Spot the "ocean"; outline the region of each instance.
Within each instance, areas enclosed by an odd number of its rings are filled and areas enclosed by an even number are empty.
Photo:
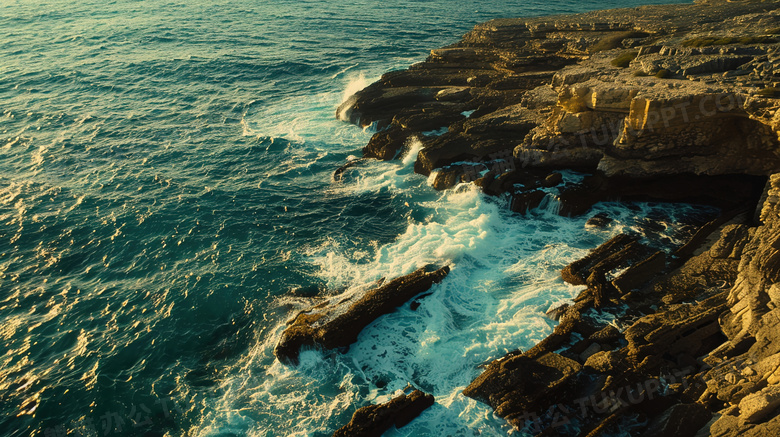
[[[388,400],[409,384],[436,396],[436,404],[403,429],[387,431],[386,436],[504,436],[512,431],[485,406],[460,394],[486,363],[518,348],[526,349],[550,334],[555,323],[543,315],[549,308],[571,300],[581,289],[562,283],[560,269],[620,231],[639,234],[650,243],[666,249],[682,242],[695,222],[713,211],[703,206],[652,203],[600,204],[593,209],[615,219],[606,230],[586,229],[586,217],[559,218],[553,191],[539,208],[524,216],[509,212],[507,198],[489,198],[467,183],[440,193],[412,169],[419,142],[400,160],[357,165],[336,183],[332,171],[359,154],[373,133],[335,119],[336,106],[385,72],[422,61],[430,50],[454,42],[477,23],[494,18],[566,13],[643,4],[642,0],[576,1],[481,1],[409,0],[334,2],[314,0],[68,1],[2,0],[0,8],[0,202],[0,436],[327,436],[347,422],[358,407]],[[281,365],[272,352],[290,316],[331,296],[363,289],[379,279],[404,275],[425,264],[451,265],[452,273],[412,310],[409,304],[369,325],[348,352],[305,351],[297,367]],[[576,183],[583,175],[568,171],[566,183]]]

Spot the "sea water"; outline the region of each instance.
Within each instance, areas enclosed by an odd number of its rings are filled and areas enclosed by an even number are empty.
[[[326,436],[347,422],[358,407],[388,400],[409,385],[433,394],[437,403],[409,425],[387,436],[502,436],[512,431],[485,406],[460,394],[481,371],[481,365],[516,349],[527,349],[550,333],[554,325],[544,312],[575,297],[580,289],[561,282],[560,269],[618,232],[632,232],[663,248],[679,244],[706,207],[659,204],[598,204],[593,211],[606,213],[615,221],[603,231],[584,228],[586,218],[557,217],[555,194],[526,216],[510,213],[507,198],[490,198],[466,184],[438,193],[412,167],[420,144],[411,139],[408,154],[393,162],[365,162],[347,170],[342,181],[333,182],[332,171],[360,154],[372,133],[336,120],[335,107],[384,72],[422,61],[430,49],[449,44],[478,23],[493,18],[550,14],[639,5],[643,0],[575,1],[373,1],[197,0],[187,1],[5,0],[0,3],[0,333],[0,435]],[[359,293],[381,278],[395,278],[428,264],[451,266],[451,274],[413,309],[408,304],[370,324],[347,352],[305,350],[297,368],[280,364],[272,354],[287,320],[296,312],[342,293]],[[572,173],[565,178],[572,183],[582,176]]]

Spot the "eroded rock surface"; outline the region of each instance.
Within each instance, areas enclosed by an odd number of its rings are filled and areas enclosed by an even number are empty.
[[[443,190],[461,182],[474,182],[489,173],[491,181],[518,168],[568,168],[601,173],[606,177],[641,178],[640,187],[649,179],[666,179],[674,175],[768,175],[780,168],[780,118],[776,115],[780,100],[780,7],[777,2],[712,0],[683,5],[662,5],[550,17],[494,20],[477,26],[456,44],[432,51],[426,61],[386,75],[342,104],[336,113],[341,119],[379,129],[364,150],[364,156],[390,160],[404,154],[410,137],[417,137],[424,145],[416,158],[415,171],[424,175],[439,171],[433,186]],[[515,184],[493,185],[490,193],[507,192],[518,199],[516,210],[521,212],[539,205],[537,188]],[[620,199],[632,185],[619,182],[609,189],[585,187],[569,197],[592,197],[589,202]],[[579,214],[588,210],[586,201],[580,207],[560,209],[563,215]],[[702,188],[689,193],[694,197],[713,194]],[[649,197],[670,191],[648,190]]]
[[[404,71],[390,72],[343,104],[336,113],[341,119],[378,129],[363,152],[366,157],[393,159],[403,155],[412,136],[423,142],[414,171],[431,177],[435,189],[446,189],[462,182],[473,182],[489,195],[511,195],[511,209],[521,214],[556,198],[560,215],[582,215],[597,201],[629,199],[709,203],[722,208],[721,217],[703,226],[690,242],[671,254],[651,250],[628,236],[618,236],[562,271],[563,280],[586,287],[573,302],[550,312],[559,322],[552,334],[529,350],[514,352],[493,362],[463,393],[487,404],[519,430],[536,435],[600,435],[630,428],[636,435],[721,436],[777,435],[780,425],[780,205],[780,2],[753,0],[704,0],[684,5],[664,5],[532,19],[500,19],[479,25],[456,44],[432,51],[427,60]],[[567,168],[588,174],[579,184],[554,175]],[[594,311],[622,314],[609,326]],[[768,177],[759,215],[751,213]],[[609,226],[608,220],[592,221],[591,226]]]
[[[335,432],[333,437],[380,437],[393,426],[400,428],[406,425],[428,408],[434,404],[434,396],[414,389],[410,394],[402,394],[383,404],[365,406],[357,410],[349,423]]]
[[[356,341],[359,334],[366,326],[380,316],[391,312],[415,296],[428,290],[432,285],[441,281],[449,272],[449,267],[446,266],[434,271],[423,268],[405,276],[397,278],[375,289],[335,302],[322,304],[300,313],[290,321],[274,351],[279,360],[286,363],[297,364],[301,347],[320,347],[326,349],[347,347]]]

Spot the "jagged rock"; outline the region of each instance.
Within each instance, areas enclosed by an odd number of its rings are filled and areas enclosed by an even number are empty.
[[[610,224],[614,220],[610,218],[604,213],[599,213],[587,220],[585,226],[593,228],[604,228]]]
[[[632,265],[611,282],[612,284],[619,293],[626,294],[630,292],[634,289],[638,289],[663,270],[666,265],[666,256],[663,251],[659,251],[654,254]]]
[[[347,347],[355,342],[362,329],[380,316],[389,313],[415,296],[428,290],[433,284],[441,281],[450,271],[446,266],[431,272],[422,268],[408,275],[397,278],[379,287],[368,291],[361,295],[331,304],[321,305],[300,313],[290,321],[274,351],[278,359],[285,363],[297,364],[301,347],[312,347],[317,346],[328,349]]]
[[[739,403],[743,398],[754,391],[761,379],[761,375],[749,375],[744,370],[751,367],[749,366],[754,362],[743,355],[727,359],[715,365],[703,375],[703,379],[707,386],[708,391],[716,396],[720,400],[735,405]]]
[[[696,304],[671,305],[668,310],[645,316],[641,318],[626,330],[624,334],[628,344],[628,352],[635,362],[639,362],[647,356],[662,351],[673,355],[683,352],[688,352],[695,356],[699,355],[706,339],[721,333],[718,323],[718,316],[727,308],[725,300],[725,291]]]
[[[333,437],[380,437],[391,427],[401,428],[410,422],[428,408],[434,404],[434,396],[415,390],[408,395],[404,393],[383,404],[366,406],[359,409],[354,413],[350,422],[335,432]]]
[[[495,361],[488,366],[486,370],[463,391],[464,395],[491,405],[497,414],[520,428],[525,427],[524,411],[544,410],[545,406],[553,404],[558,397],[565,392],[566,383],[581,369],[581,365],[575,361],[554,353],[547,353],[534,359],[524,355],[515,356]]]
[[[710,256],[713,258],[726,258],[737,259],[741,258],[742,252],[750,237],[749,227],[739,224],[734,224],[725,227],[721,232],[721,238],[714,244],[710,250]]]
[[[755,335],[756,343],[750,349],[751,355],[756,359],[762,359],[780,353],[780,309],[774,309],[763,315],[757,326]]]
[[[348,100],[338,111],[339,118],[378,128],[363,155],[389,160],[399,156],[410,137],[418,137],[424,146],[415,163],[415,171],[425,175],[441,168],[433,184],[444,189],[459,181],[474,182],[490,195],[512,194],[512,210],[524,212],[539,205],[546,196],[542,179],[531,184],[516,184],[519,174],[534,170],[576,169],[591,174],[581,185],[560,187],[560,215],[585,214],[595,202],[607,200],[657,200],[714,204],[726,211],[738,210],[758,196],[755,192],[780,166],[780,101],[771,87],[780,85],[780,43],[768,39],[694,48],[684,41],[698,36],[756,36],[768,28],[780,26],[778,2],[708,0],[686,5],[666,5],[547,18],[494,20],[477,26],[456,44],[433,51],[425,62],[389,74]],[[687,377],[688,389],[678,381],[665,387],[668,393],[640,406],[580,416],[583,435],[596,435],[617,425],[625,414],[638,414],[652,422],[649,434],[692,433],[708,414],[690,400],[700,399],[715,410],[719,400],[739,403],[780,378],[773,359],[780,351],[780,325],[780,174],[771,179],[757,229],[739,225],[726,228],[714,245],[710,233],[724,222],[714,221],[666,260],[674,270],[647,286],[643,284],[668,267],[663,256],[624,236],[607,243],[561,272],[567,282],[589,286],[563,313],[553,333],[530,350],[494,361],[463,393],[487,403],[517,428],[525,426],[525,408],[538,411],[579,394],[585,397],[651,380],[670,367],[696,368],[702,355],[715,368]],[[633,322],[624,333],[606,332],[607,341],[589,338],[602,328],[582,317],[584,309],[621,303],[630,305],[629,315],[619,323]],[[760,435],[778,427],[777,419],[741,426],[735,411],[723,411],[704,428],[716,435]],[[593,343],[614,349],[580,356]],[[613,281],[609,273],[625,267],[629,269]],[[500,161],[515,169],[491,168]],[[585,359],[584,372],[573,358]],[[751,361],[737,370],[725,367]],[[717,373],[723,383],[709,384]],[[442,135],[423,134],[441,128]]]
[[[739,418],[742,423],[755,423],[761,421],[780,406],[780,386],[776,385],[772,385],[767,387],[760,391],[749,395],[743,398],[739,403],[739,407],[740,413]]]
[[[638,243],[638,238],[623,234],[619,234],[595,249],[585,257],[570,264],[562,270],[562,277],[565,281],[574,285],[587,285],[587,279],[593,272],[606,273],[610,271],[624,266],[647,252],[647,248]]]
[[[454,187],[456,185],[460,182],[463,171],[461,167],[451,167],[440,170],[436,175],[432,184],[433,188],[439,191]]]
[[[691,437],[695,435],[699,429],[709,422],[712,415],[704,405],[696,403],[689,404],[678,404],[671,407],[651,423],[644,436],[649,437],[662,436]]]
[[[536,190],[528,192],[524,192],[513,195],[510,209],[515,212],[524,213],[539,206],[546,196],[546,192],[539,190]]]
[[[612,351],[601,351],[593,354],[585,361],[584,368],[595,372],[604,374],[609,373],[618,366],[622,358],[618,352]]]
[[[730,258],[712,258],[710,249],[692,257],[681,266],[665,276],[657,279],[652,286],[654,292],[661,296],[661,301],[666,304],[674,304],[693,299],[705,292],[715,289],[727,290],[737,279],[739,260]],[[699,236],[695,234],[694,239]]]
[[[615,327],[611,325],[607,325],[602,329],[593,334],[589,338],[589,340],[598,342],[602,344],[612,342],[621,338],[622,336],[619,330]]]
[[[768,304],[771,300],[769,292],[773,284],[780,282],[780,249],[780,224],[778,220],[776,200],[780,189],[780,175],[773,175],[770,180],[768,195],[763,207],[761,217],[764,225],[757,228],[752,234],[749,242],[744,246],[739,267],[740,273],[729,295],[730,310],[734,316],[730,321],[734,327],[730,330],[740,333],[745,332],[755,336],[762,318],[769,310]]]

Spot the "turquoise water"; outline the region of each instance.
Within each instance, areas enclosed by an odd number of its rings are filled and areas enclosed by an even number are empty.
[[[488,199],[467,185],[440,194],[412,170],[414,152],[401,161],[369,163],[350,171],[343,182],[333,183],[331,173],[364,146],[371,134],[335,119],[335,108],[345,97],[384,73],[422,60],[429,50],[452,42],[478,22],[493,18],[568,12],[641,4],[633,1],[387,1],[328,2],[320,1],[4,1],[0,5],[0,264],[0,435],[325,436],[346,422],[357,407],[386,400],[409,383],[435,394],[438,403],[410,425],[387,435],[504,435],[510,430],[486,407],[458,394],[480,371],[477,365],[517,348],[526,348],[543,338],[554,326],[542,313],[580,291],[559,281],[559,268],[619,231],[639,232],[656,242],[674,243],[687,228],[682,222],[702,208],[651,204],[597,206],[617,220],[607,231],[585,231],[584,218],[569,220],[553,215],[554,202],[524,218],[507,212],[507,199]],[[451,264],[453,271],[414,312],[408,306],[369,325],[347,354],[308,351],[297,368],[280,365],[271,354],[287,319],[296,311],[342,292],[352,293],[380,278],[405,274],[426,263]],[[662,224],[648,228],[647,214]]]

